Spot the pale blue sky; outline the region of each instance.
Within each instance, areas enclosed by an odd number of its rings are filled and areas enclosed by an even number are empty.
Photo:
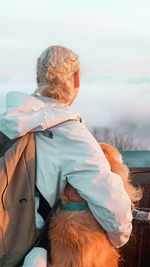
[[[123,117],[146,120],[150,113],[149,103],[150,99],[150,10],[150,0],[59,0],[6,0],[1,2],[0,15],[0,34],[1,38],[0,45],[0,100],[1,110],[4,105],[5,94],[9,90],[21,90],[29,93],[33,91],[35,87],[35,70],[36,60],[40,53],[47,47],[52,44],[64,45],[78,53],[81,61],[81,69],[83,80],[83,86],[81,80],[81,87],[79,97],[75,103],[73,108],[80,112],[88,120],[90,124],[108,124]],[[93,114],[93,108],[88,108],[90,104],[97,110]]]

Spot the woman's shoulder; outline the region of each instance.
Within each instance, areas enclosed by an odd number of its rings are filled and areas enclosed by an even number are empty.
[[[59,130],[59,134],[64,137],[65,142],[69,144],[69,142],[72,147],[74,143],[75,146],[80,145],[82,144],[89,147],[89,149],[95,150],[95,149],[99,148],[99,145],[97,141],[89,130],[86,126],[85,123],[79,120],[77,121],[70,121],[63,123],[65,124],[60,125],[57,127]]]
[[[78,150],[86,151],[88,149],[90,153],[97,153],[96,151],[100,149],[100,147],[98,143],[86,126],[84,122],[80,119],[78,120],[69,120],[52,127],[49,128],[43,131],[36,133],[36,143],[41,147],[46,146],[46,147],[51,145],[53,147],[58,148],[58,150],[62,149],[63,152],[67,151],[71,149],[71,151],[78,148]]]

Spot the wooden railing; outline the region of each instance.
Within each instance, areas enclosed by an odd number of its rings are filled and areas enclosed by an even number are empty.
[[[127,244],[120,249],[120,252],[122,257],[122,261],[121,261],[119,266],[122,267],[150,267],[150,221],[134,220],[133,221],[133,230],[130,239]],[[132,168],[131,171],[132,183],[137,186],[139,186],[140,185],[143,189],[143,196],[137,206],[140,208],[149,208],[150,210],[150,168]]]

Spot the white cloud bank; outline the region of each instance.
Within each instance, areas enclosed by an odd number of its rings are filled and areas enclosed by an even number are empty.
[[[87,121],[89,126],[111,126],[122,120],[131,121],[136,122],[138,125],[149,122],[150,116],[150,76],[135,76],[131,75],[127,76],[117,76],[91,76],[81,78],[81,85],[78,96],[72,106],[73,110],[81,114],[81,117]],[[32,93],[36,87],[36,83],[31,81],[29,82],[17,78],[10,78],[11,79],[1,81],[1,88],[0,86],[1,95],[0,102],[1,112],[4,111],[5,105],[5,97],[7,92],[16,90],[21,91],[28,93]]]
[[[93,81],[84,82],[84,84],[80,89],[79,97],[73,105],[73,109],[78,109],[81,114],[87,120],[90,125],[109,126],[116,125],[120,120],[127,121],[131,121],[135,122],[139,125],[144,122],[148,122],[150,118],[150,77],[148,76],[100,76],[93,78]]]

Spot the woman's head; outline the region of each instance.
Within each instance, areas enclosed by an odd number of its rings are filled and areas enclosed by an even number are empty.
[[[74,95],[74,78],[76,74],[80,71],[80,66],[78,56],[73,52],[69,49],[65,48],[61,46],[51,46],[45,50],[38,59],[37,64],[37,74],[38,88],[35,93],[39,92],[42,96],[52,97],[57,99],[63,103],[67,104],[70,103]]]

